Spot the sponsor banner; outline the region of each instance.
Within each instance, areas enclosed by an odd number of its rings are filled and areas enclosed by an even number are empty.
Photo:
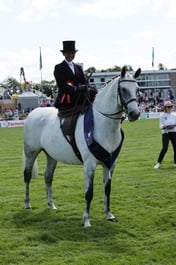
[[[0,121],[0,128],[6,128],[19,127],[23,127],[25,122],[25,120],[14,120],[10,121]]]

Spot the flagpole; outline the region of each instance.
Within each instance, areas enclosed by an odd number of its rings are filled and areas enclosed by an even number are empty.
[[[42,91],[42,58],[41,47],[39,47],[39,62],[40,76],[40,81],[41,93]]]
[[[158,81],[156,78],[156,86],[154,88],[154,97],[155,103],[154,101],[155,108],[156,113],[157,111],[157,105],[156,92],[158,85]],[[155,56],[154,51],[154,47],[152,47],[152,65],[153,71],[155,71],[154,64]]]
[[[152,67],[154,71],[154,56],[155,58],[154,53],[154,47],[152,47]]]

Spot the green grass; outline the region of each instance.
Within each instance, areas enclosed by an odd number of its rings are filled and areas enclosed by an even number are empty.
[[[140,120],[134,123],[126,122],[122,124],[125,134],[125,139],[112,180],[111,205],[112,212],[118,219],[117,223],[108,222],[103,211],[103,196],[102,170],[99,166],[96,172],[94,188],[94,197],[90,211],[92,228],[82,228],[82,218],[84,207],[84,183],[82,166],[70,166],[58,163],[55,173],[53,188],[53,195],[58,211],[52,211],[47,207],[43,174],[45,167],[45,159],[44,154],[40,154],[38,158],[40,178],[31,181],[31,202],[33,210],[24,210],[24,188],[23,177],[21,173],[22,163],[22,146],[23,128],[9,128],[0,129],[1,149],[0,161],[1,165],[0,206],[0,264],[7,265],[34,265],[38,264],[47,265],[108,265],[174,265],[176,258],[176,170],[173,166],[173,153],[171,145],[159,170],[152,169],[156,162],[161,146],[161,137],[158,120]]]

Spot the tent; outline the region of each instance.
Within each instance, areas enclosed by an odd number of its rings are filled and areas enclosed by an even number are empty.
[[[21,109],[25,111],[24,112],[28,111],[29,112],[33,109],[39,106],[39,99],[38,95],[37,95],[34,93],[30,91],[26,92],[24,92],[18,96],[17,104],[19,105],[19,104],[21,105]]]

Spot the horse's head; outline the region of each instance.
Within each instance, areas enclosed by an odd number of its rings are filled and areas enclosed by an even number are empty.
[[[133,75],[131,75],[126,73],[126,67],[124,66],[121,71],[121,73],[118,84],[118,90],[120,97],[120,102],[128,116],[129,121],[134,121],[138,119],[140,115],[139,108],[138,110],[137,98],[138,86],[136,80],[136,78],[140,75],[141,71],[140,67]]]

